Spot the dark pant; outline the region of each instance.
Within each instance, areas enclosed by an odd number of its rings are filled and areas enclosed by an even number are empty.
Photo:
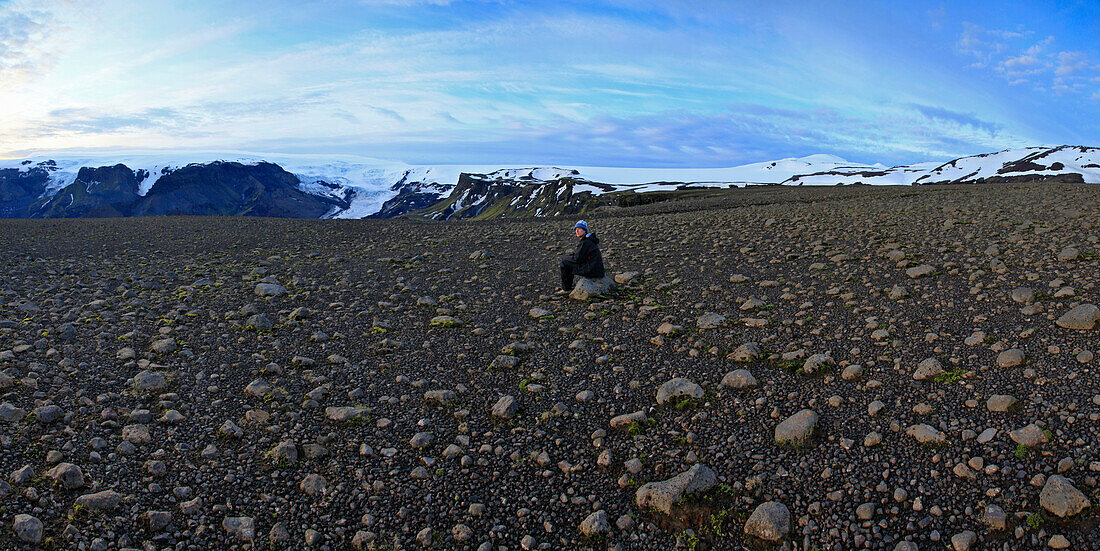
[[[572,289],[573,285],[574,274],[578,267],[579,267],[577,263],[567,258],[563,258],[560,264],[561,280],[562,290],[569,291]]]

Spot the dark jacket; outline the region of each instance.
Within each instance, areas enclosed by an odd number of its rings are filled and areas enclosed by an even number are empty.
[[[604,277],[605,273],[601,252],[598,245],[599,241],[595,234],[589,233],[580,239],[576,249],[572,255],[571,260],[579,266],[574,270],[574,274],[584,277],[591,278],[600,278]]]

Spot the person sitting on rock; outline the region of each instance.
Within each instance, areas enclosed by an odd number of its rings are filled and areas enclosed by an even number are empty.
[[[597,279],[604,277],[605,273],[602,257],[599,247],[599,240],[594,233],[589,232],[588,225],[584,220],[579,220],[574,227],[574,232],[579,241],[573,254],[562,258],[560,265],[562,292],[568,292],[572,289],[574,276]]]

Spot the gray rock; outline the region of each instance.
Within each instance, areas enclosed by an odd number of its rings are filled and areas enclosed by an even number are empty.
[[[1040,494],[1040,505],[1049,512],[1061,518],[1072,517],[1092,505],[1085,495],[1080,491],[1066,478],[1060,475],[1050,475],[1047,480]]]
[[[296,465],[298,458],[298,450],[295,442],[291,440],[285,440],[278,443],[270,452],[270,456],[277,465],[284,464],[289,466]]]
[[[521,362],[520,358],[510,355],[500,354],[490,363],[490,368],[494,370],[506,370],[514,368],[520,364]]]
[[[997,363],[1000,368],[1008,368],[1018,366],[1024,363],[1025,356],[1023,351],[1018,349],[1013,348],[1013,349],[1004,350],[997,356]]]
[[[255,528],[254,519],[250,517],[224,517],[222,526],[228,535],[241,542],[251,542],[255,536]]]
[[[156,392],[164,389],[168,387],[168,379],[161,373],[148,370],[143,370],[134,376],[133,380],[135,389],[146,392]]]
[[[100,492],[82,495],[75,500],[74,504],[87,508],[88,511],[109,510],[113,510],[121,503],[121,495],[112,490],[105,490]]]
[[[366,408],[346,406],[339,406],[337,407],[327,407],[325,411],[325,415],[328,420],[335,422],[361,422],[366,420],[367,412]]]
[[[1015,430],[1009,432],[1010,438],[1018,444],[1028,447],[1037,447],[1048,442],[1049,440],[1043,430],[1033,423],[1022,428]]]
[[[633,271],[628,271],[615,274],[614,279],[615,283],[623,285],[627,285],[633,281],[639,276],[639,272]]]
[[[991,396],[987,401],[987,409],[992,412],[1004,413],[1009,411],[1017,404],[1017,400],[1013,396],[996,394]]]
[[[901,541],[895,546],[894,551],[919,551],[918,545],[914,542],[906,541]]]
[[[287,294],[287,289],[281,285],[269,283],[258,283],[254,290],[254,295],[262,297],[268,297],[281,296]]]
[[[640,410],[635,412],[620,415],[613,417],[610,421],[610,425],[612,429],[619,429],[626,428],[635,423],[643,423],[647,421],[647,417],[645,411]]]
[[[457,398],[457,394],[455,391],[447,389],[443,389],[441,390],[430,390],[425,392],[424,396],[424,400],[430,402],[434,402],[445,405],[455,401]]]
[[[587,516],[579,526],[580,532],[585,536],[590,538],[610,533],[610,527],[607,513],[602,509]]]
[[[447,315],[440,315],[432,318],[429,322],[429,326],[450,327],[458,327],[463,325],[463,323],[460,319]]]
[[[324,494],[327,488],[327,481],[323,475],[312,473],[305,476],[299,483],[299,489],[304,493],[312,497],[320,496]]]
[[[753,361],[759,358],[762,352],[760,344],[755,342],[747,342],[737,347],[731,355],[731,359],[738,362],[746,362]]]
[[[756,378],[746,369],[737,369],[726,374],[721,381],[721,385],[728,388],[739,389],[749,388],[757,386],[758,382]]]
[[[1093,304],[1082,304],[1072,309],[1061,316],[1055,323],[1062,328],[1078,330],[1089,330],[1094,328],[1100,319],[1100,308]]]
[[[0,405],[0,421],[11,423],[19,421],[25,418],[26,414],[25,409],[19,408],[8,402],[5,402]]]
[[[834,367],[836,364],[832,357],[826,354],[813,354],[805,361],[801,371],[808,375],[812,375],[824,370]]]
[[[509,394],[501,397],[494,405],[491,412],[493,416],[504,419],[510,419],[514,417],[518,409],[518,404],[515,398]]]
[[[914,438],[919,442],[923,444],[945,444],[947,441],[945,434],[926,424],[919,424],[908,427],[906,433]]]
[[[1000,531],[1005,529],[1007,525],[1007,516],[1003,509],[997,505],[993,504],[988,506],[983,514],[983,520],[990,529],[996,531]]]
[[[35,469],[29,464],[21,468],[14,471],[10,474],[9,479],[13,484],[24,484],[35,478]]]
[[[790,533],[790,513],[786,506],[779,502],[771,501],[760,504],[753,512],[744,526],[744,533],[763,540],[775,542],[781,540]]]
[[[16,537],[23,542],[37,544],[42,540],[44,531],[43,524],[39,519],[33,516],[25,514],[18,514],[14,516],[12,527]]]
[[[614,281],[609,277],[606,276],[602,278],[593,279],[582,277],[578,277],[570,294],[570,298],[576,300],[588,300],[593,297],[607,293],[614,287]]]
[[[928,358],[919,363],[913,375],[914,380],[922,381],[932,379],[944,372],[942,364],[935,358]]]
[[[410,446],[415,449],[424,449],[431,445],[431,444],[434,439],[434,435],[429,432],[417,432],[410,440]]]
[[[36,419],[39,423],[48,424],[58,421],[63,415],[63,411],[58,405],[48,405],[44,406],[40,406],[33,411]]]
[[[969,551],[976,541],[977,539],[975,532],[967,530],[954,535],[951,539],[951,544],[954,551]]]
[[[130,424],[122,428],[122,439],[134,445],[139,445],[147,443],[151,441],[151,435],[147,426],[143,424]]]
[[[685,397],[693,399],[698,399],[704,396],[704,390],[697,384],[685,378],[673,378],[660,386],[656,393],[656,400],[659,405],[663,405],[681,397]]]
[[[244,325],[248,328],[257,331],[270,331],[274,326],[273,322],[263,314],[258,313],[252,315],[247,318]]]
[[[56,465],[46,472],[46,476],[65,489],[74,489],[84,487],[84,479],[83,474],[80,468],[74,464],[62,462]]]
[[[249,395],[259,398],[263,398],[275,388],[263,378],[257,378],[251,382],[245,387],[244,392]]]
[[[157,533],[170,525],[172,521],[172,516],[170,512],[164,511],[149,511],[142,515],[146,523],[151,530]]]
[[[1013,289],[1010,293],[1010,299],[1017,303],[1028,303],[1034,301],[1035,293],[1033,289],[1028,287],[1020,287]]]
[[[1075,260],[1080,256],[1080,251],[1076,248],[1071,246],[1067,246],[1060,251],[1057,256],[1057,260],[1061,262],[1067,262]]]
[[[158,354],[169,354],[177,349],[177,344],[174,338],[166,338],[152,342],[151,349]]]
[[[818,413],[808,409],[803,409],[780,423],[776,426],[774,437],[777,444],[785,446],[799,447],[805,445],[813,435],[819,421]]]
[[[713,312],[709,312],[702,315],[697,318],[697,325],[699,329],[704,329],[704,330],[717,328],[721,326],[725,323],[726,319],[724,316]]]
[[[935,272],[935,269],[932,265],[924,264],[915,267],[909,268],[905,271],[906,275],[911,279],[915,279],[928,276]]]
[[[637,490],[635,500],[637,506],[642,508],[653,507],[666,514],[671,514],[673,507],[684,498],[706,492],[717,483],[717,477],[711,469],[702,464],[697,463],[688,470],[664,481],[647,483]]]

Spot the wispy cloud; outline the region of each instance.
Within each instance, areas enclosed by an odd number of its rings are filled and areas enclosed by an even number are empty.
[[[966,23],[956,43],[956,51],[974,60],[970,66],[977,68],[989,68],[1011,85],[1028,84],[1037,91],[1059,93],[1081,93],[1090,89],[1088,83],[1100,75],[1100,63],[1086,52],[1060,49],[1056,45],[1056,37],[1052,35],[1036,40],[1034,31],[1022,29],[1015,31],[983,28],[971,23]]]
[[[514,2],[427,0],[339,0],[285,5],[285,9],[259,12],[250,2],[195,2],[99,0],[94,7],[66,2],[40,9],[28,1],[0,2],[0,154],[30,148],[103,147],[136,144],[164,147],[301,150],[386,151],[395,158],[418,162],[552,162],[568,164],[724,165],[825,151],[864,161],[903,162],[956,156],[1027,143],[1100,139],[1095,102],[1100,75],[1095,52],[1055,29],[1007,24],[1003,29],[959,23],[959,8],[946,3],[895,13],[874,3],[831,9],[782,1],[766,4],[644,0],[595,0],[591,2]],[[1024,92],[1036,92],[1034,103],[1020,107]]]
[[[29,79],[48,71],[54,61],[55,52],[48,48],[46,38],[50,33],[58,31],[45,2],[39,7],[31,7],[21,3],[12,3],[5,5],[0,3],[0,89],[17,87]]]

